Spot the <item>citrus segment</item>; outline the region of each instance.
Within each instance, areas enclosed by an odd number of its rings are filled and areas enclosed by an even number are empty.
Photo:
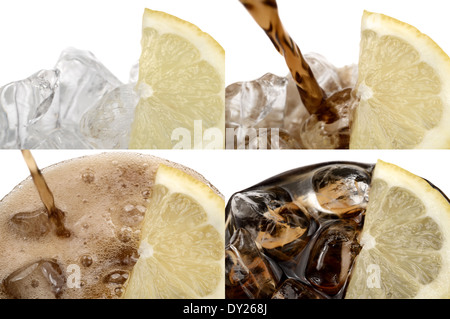
[[[450,148],[450,59],[435,42],[412,26],[382,14],[364,12],[362,19],[360,52],[356,93],[360,100],[359,106],[355,110],[351,129],[350,148],[383,148],[387,149],[408,148]]]
[[[154,186],[141,231],[140,256],[132,271],[123,298],[163,298],[167,299],[180,298],[224,298],[224,203],[223,199],[203,183],[178,169],[160,165],[156,177]]]
[[[448,298],[450,294],[450,205],[446,198],[426,181],[394,165],[379,160],[375,167],[361,240],[362,249],[356,260],[347,289],[346,298]]]
[[[194,125],[197,120],[201,125],[201,133],[210,128],[218,130],[217,139],[213,145],[223,148],[224,141],[225,97],[224,50],[211,36],[203,32],[196,26],[186,21],[162,12],[146,9],[143,18],[142,51],[139,63],[139,73],[138,88],[141,93],[141,97],[136,108],[130,141],[130,148],[152,148],[167,149],[175,147],[180,138],[178,134],[173,135],[176,129],[185,129],[190,135],[190,139],[194,142]]]

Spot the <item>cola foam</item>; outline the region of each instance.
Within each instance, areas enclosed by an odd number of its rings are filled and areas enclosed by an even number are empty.
[[[153,156],[127,152],[114,152],[78,158],[60,163],[41,170],[54,196],[56,206],[65,212],[64,224],[72,232],[69,238],[58,238],[45,217],[45,209],[30,177],[13,189],[0,203],[0,298],[119,298],[123,292],[130,273],[139,256],[140,225],[150,198],[154,179],[159,163],[176,167],[207,183],[201,175],[185,167]]]

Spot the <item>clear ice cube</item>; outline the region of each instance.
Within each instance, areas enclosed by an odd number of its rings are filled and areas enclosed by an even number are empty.
[[[0,88],[0,148],[24,148],[28,149],[45,148],[127,148],[129,132],[139,92],[134,91],[135,82],[124,84],[118,79],[90,52],[72,48],[68,48],[62,52],[53,70],[42,70],[23,80],[10,83]],[[130,71],[130,81],[135,81],[138,68],[135,64]]]
[[[41,70],[26,79],[8,84],[0,88],[0,125],[1,129],[0,138],[0,144],[2,148],[29,148],[30,144],[30,135],[37,131],[43,132],[52,130],[57,127],[59,108],[58,98],[59,94],[58,85],[59,72],[56,70]]]
[[[43,259],[18,269],[10,274],[3,282],[6,293],[12,298],[19,299],[54,299],[59,298],[63,291],[65,283],[65,277],[59,264],[53,259]]]
[[[284,110],[286,97],[287,79],[271,74],[267,74],[254,81],[234,83],[227,87],[226,94],[226,109],[228,113],[228,122],[237,126],[248,127],[278,127],[282,124],[284,116]]]
[[[366,208],[368,201],[369,192],[371,177],[368,171],[356,165],[332,165],[316,171],[312,178],[312,187],[315,192],[318,203],[322,209],[322,213],[341,216],[346,215],[348,216],[358,214]]]
[[[131,131],[131,125],[133,121],[135,107],[140,97],[135,90],[135,84],[126,84],[118,87],[105,95],[97,102],[95,106],[91,108],[83,114],[80,124],[80,129],[82,133],[92,145],[96,148],[110,149],[127,148]]]
[[[60,120],[64,123],[72,123],[72,125],[78,125],[81,117],[86,111],[95,106],[100,99],[106,94],[122,84],[91,52],[79,50],[74,48],[68,48],[62,52],[55,67],[59,71],[60,105]]]

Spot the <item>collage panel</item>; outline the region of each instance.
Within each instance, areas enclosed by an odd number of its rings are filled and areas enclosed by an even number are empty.
[[[450,159],[450,43],[443,29],[448,5],[443,0],[419,1],[402,2],[362,0],[300,2],[285,0],[192,0],[87,1],[21,0],[0,3],[0,24],[7,47],[0,55],[0,299],[155,299],[184,300],[171,310],[178,314],[236,315],[245,310],[265,316],[275,299],[450,299],[450,212],[448,163]]]
[[[450,201],[448,195],[448,176],[446,166],[449,154],[447,150],[419,151],[379,151],[304,151],[285,151],[281,160],[276,152],[264,151],[261,158],[257,152],[244,157],[255,167],[246,171],[246,176],[253,176],[253,182],[229,196],[226,207],[226,299],[250,298],[256,299],[448,299],[449,247],[447,243],[450,218]]]
[[[210,174],[219,169],[212,165],[218,159],[213,157],[198,161],[198,152],[192,155],[169,152],[165,155],[147,151],[37,150],[1,150],[2,160],[8,168],[4,169],[5,181],[2,185],[1,218],[1,280],[0,298],[25,299],[211,299],[224,298],[224,214],[225,202],[224,195],[203,175],[186,164],[197,162],[194,166]]]
[[[184,1],[96,1],[64,1],[45,0],[40,2],[22,0],[1,4],[2,26],[16,30],[13,35],[11,52],[5,54],[1,78],[1,124],[0,147],[30,149],[93,149],[224,149],[225,128],[225,51],[214,35],[222,24],[216,19],[221,7],[209,1],[199,1],[196,6]],[[211,14],[203,15],[199,9]]]

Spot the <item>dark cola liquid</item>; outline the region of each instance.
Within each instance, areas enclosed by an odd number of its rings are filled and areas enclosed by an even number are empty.
[[[359,237],[363,225],[373,165],[337,162],[319,164],[301,168],[281,174],[233,195],[228,202],[226,209],[227,218],[226,277],[226,298],[283,298],[294,299],[343,298],[354,261],[360,250]]]

